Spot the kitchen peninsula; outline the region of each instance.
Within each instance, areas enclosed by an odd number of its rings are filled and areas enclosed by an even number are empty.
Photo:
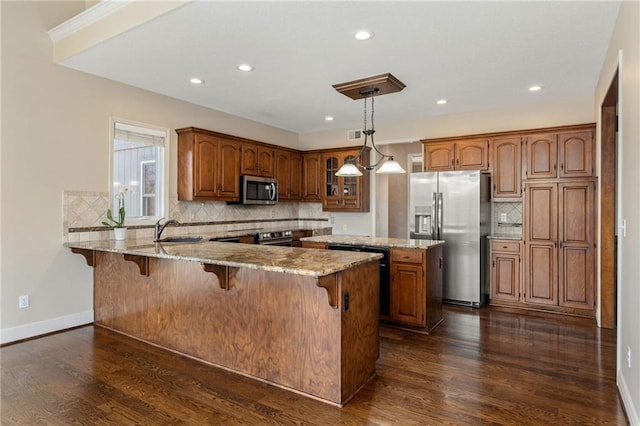
[[[95,324],[197,359],[216,366],[286,388],[341,407],[375,374],[375,363],[378,356],[378,254],[331,252],[297,248],[213,242],[185,243],[155,243],[149,240],[101,241],[65,243],[74,253],[82,254],[94,269],[94,302]]]
[[[301,238],[302,247],[309,248],[364,252],[375,252],[384,254],[379,268],[380,296],[380,322],[419,332],[429,333],[443,321],[442,303],[443,285],[443,255],[445,240],[430,240],[339,235],[320,235],[312,237]]]

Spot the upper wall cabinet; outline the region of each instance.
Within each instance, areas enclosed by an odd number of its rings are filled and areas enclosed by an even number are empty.
[[[521,189],[521,166],[522,162],[521,155],[521,136],[510,136],[512,137],[498,138],[491,141],[493,161],[493,171],[492,178],[493,182],[492,189],[492,196],[494,200],[498,201],[503,199],[509,201],[513,201],[520,198],[522,194]]]
[[[178,136],[178,200],[219,201],[237,201],[239,197],[239,167],[241,147],[240,143],[221,134],[200,129],[192,128],[176,129]]]
[[[489,143],[487,139],[452,140],[435,139],[431,140],[423,140],[424,160],[424,171],[474,170],[487,170],[489,166]]]
[[[242,153],[241,174],[248,175],[266,177],[274,177],[274,151],[272,148],[261,145],[250,143],[242,143]]]
[[[594,177],[594,147],[593,126],[589,126],[582,129],[567,132],[526,135],[525,140],[525,166],[524,175],[525,179],[585,178]]]
[[[302,172],[302,156],[300,153],[281,150],[275,150],[275,171],[274,175],[278,182],[278,199],[282,201],[300,201],[302,194],[302,184],[301,180]]]
[[[333,150],[323,152],[321,157],[324,168],[324,178],[323,185],[324,191],[322,195],[323,211],[346,212],[368,212],[370,208],[369,202],[370,198],[369,189],[369,182],[370,176],[368,171],[363,171],[363,176],[356,177],[348,176],[335,176],[338,170],[345,162],[354,162],[357,155],[361,149],[347,149],[345,150]],[[369,158],[370,148],[363,155],[361,160]]]
[[[303,152],[302,181],[302,200],[309,202],[322,202],[322,191],[321,193],[323,166],[322,168],[321,154],[317,152]]]

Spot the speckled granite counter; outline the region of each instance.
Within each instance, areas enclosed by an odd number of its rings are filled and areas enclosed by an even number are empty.
[[[64,243],[65,247],[80,249],[119,253],[157,258],[162,258],[180,260],[225,266],[238,267],[318,277],[324,276],[350,268],[383,257],[379,254],[363,253],[339,253],[328,251],[312,251],[298,248],[230,243],[212,242],[205,240],[195,243],[155,243],[150,239],[125,240],[124,241],[106,240]]]
[[[372,246],[396,248],[406,248],[427,249],[445,244],[444,240],[425,240],[394,238],[375,238],[363,236],[335,235],[324,235],[319,236],[300,238],[304,242],[312,242],[332,244],[342,244],[366,246]]]

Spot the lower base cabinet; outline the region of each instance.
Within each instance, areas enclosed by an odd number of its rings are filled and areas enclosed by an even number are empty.
[[[442,314],[443,254],[442,245],[425,250],[391,248],[390,310],[389,321],[406,324],[430,330],[437,326],[442,320]]]
[[[490,245],[491,260],[490,273],[490,292],[492,301],[501,301],[518,302],[521,297],[521,249],[519,241],[507,240],[491,240]]]

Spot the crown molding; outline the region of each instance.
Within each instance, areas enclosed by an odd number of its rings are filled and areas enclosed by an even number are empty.
[[[136,0],[103,0],[95,5],[76,15],[59,25],[48,31],[49,38],[55,43],[99,21],[134,2]]]

